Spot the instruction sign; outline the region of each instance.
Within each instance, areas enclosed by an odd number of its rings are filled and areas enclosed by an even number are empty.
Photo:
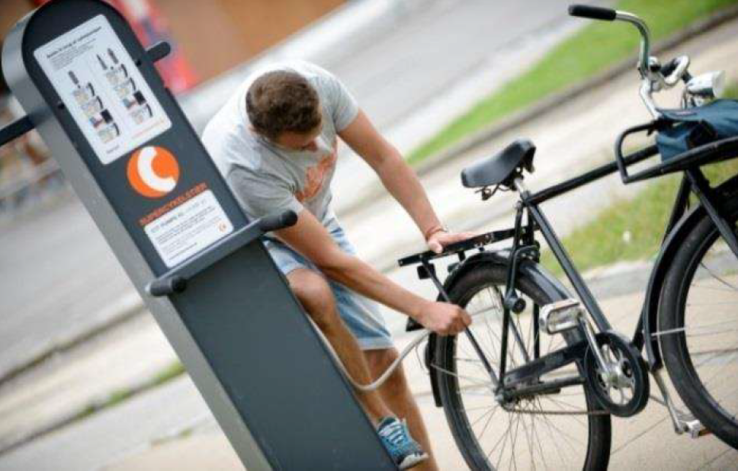
[[[141,220],[144,230],[167,267],[172,267],[204,249],[233,231],[233,225],[212,192],[205,184],[201,184]]]
[[[66,107],[103,164],[108,164],[167,130],[171,127],[171,122],[108,21],[103,15],[98,15],[35,50],[34,55]]]

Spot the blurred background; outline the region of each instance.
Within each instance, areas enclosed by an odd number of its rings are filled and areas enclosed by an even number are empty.
[[[125,15],[145,47],[166,39],[174,52],[156,66],[198,133],[250,72],[266,63],[288,59],[311,60],[338,75],[382,133],[398,147],[419,174],[439,215],[452,229],[487,230],[508,227],[514,199],[504,194],[483,205],[478,196],[461,188],[458,174],[464,167],[499,150],[516,137],[531,137],[538,146],[537,168],[528,185],[541,188],[610,160],[612,144],[620,130],[649,118],[637,95],[638,80],[634,68],[639,36],[626,25],[596,24],[567,17],[567,0],[107,0]],[[0,469],[239,469],[234,454],[174,354],[86,212],[72,192],[40,137],[34,132],[0,148]],[[622,307],[622,296],[639,297],[659,239],[669,204],[676,182],[622,186],[616,176],[556,200],[544,208],[599,295]],[[401,284],[428,297],[435,296],[432,286],[417,280],[413,270],[398,270],[396,258],[424,249],[421,235],[360,159],[343,147],[333,185],[335,208],[363,258]],[[649,21],[663,63],[682,52],[692,56],[692,74],[727,68],[729,85],[738,78],[738,9],[736,0],[598,0],[586,2],[635,12]],[[680,440],[636,442],[635,437],[670,429],[662,410],[630,423],[618,438],[615,467],[633,466],[655,446],[667,447],[661,466],[691,470],[710,460],[719,469],[735,468],[737,454],[712,438],[699,441],[699,452],[678,446]],[[439,445],[445,469],[464,469],[441,415],[433,406],[428,380],[415,360],[407,366],[412,385]],[[45,1],[1,0],[0,5],[0,39],[23,16]],[[0,127],[25,115],[0,76]],[[410,340],[403,332],[405,317],[385,309],[387,321],[400,346]],[[720,178],[738,173],[738,166],[729,163],[712,171]],[[635,310],[623,318],[626,333],[638,319]],[[677,94],[659,98],[666,106],[677,106]]]
[[[280,2],[227,0],[208,2],[192,0],[110,0],[111,4],[127,18],[142,44],[149,46],[161,41],[169,41],[173,47],[173,53],[159,63],[157,67],[168,86],[178,96],[253,58],[261,52],[342,5],[343,0],[318,0],[307,2],[296,0],[285,0]],[[47,159],[49,152],[34,134],[3,151],[0,163],[0,207],[4,212],[15,213],[59,184],[63,177],[57,174],[57,167]],[[0,36],[4,37],[17,20],[49,0],[3,0],[0,21]],[[0,78],[0,121],[5,124],[22,115],[22,110],[9,96],[7,86]]]

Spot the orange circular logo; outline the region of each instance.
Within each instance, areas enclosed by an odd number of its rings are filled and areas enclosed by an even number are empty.
[[[147,146],[135,151],[127,165],[127,174],[128,180],[133,189],[143,196],[150,198],[159,198],[170,192],[176,187],[180,174],[179,164],[174,156],[166,149],[156,146]]]

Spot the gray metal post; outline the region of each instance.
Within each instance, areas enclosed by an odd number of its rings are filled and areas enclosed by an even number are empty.
[[[152,62],[158,54],[145,51],[122,16],[115,9],[99,0],[54,0],[19,21],[4,41],[2,64],[6,81],[41,135],[187,369],[247,469],[391,469],[395,467],[345,379],[340,375],[259,238],[266,226],[246,219],[172,95],[165,87]],[[27,119],[13,129],[27,129]]]

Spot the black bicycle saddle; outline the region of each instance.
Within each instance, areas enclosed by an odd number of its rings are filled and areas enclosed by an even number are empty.
[[[462,184],[468,188],[477,188],[502,184],[510,186],[518,168],[523,168],[529,172],[533,172],[533,159],[536,149],[535,145],[529,139],[517,139],[500,152],[463,170],[461,174]]]

